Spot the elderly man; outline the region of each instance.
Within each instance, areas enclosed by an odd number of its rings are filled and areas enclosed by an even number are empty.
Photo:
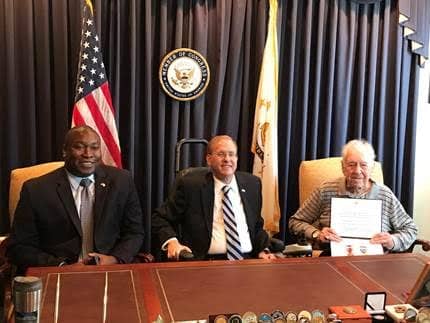
[[[387,186],[375,183],[370,177],[374,165],[375,153],[373,147],[367,142],[363,140],[352,140],[345,145],[342,152],[342,169],[344,176],[324,183],[312,193],[309,198],[289,220],[289,230],[296,235],[304,234],[307,239],[312,239],[316,246],[323,249],[329,249],[329,241],[340,241],[341,239],[330,226],[331,202],[332,197],[345,197],[367,199],[377,199],[382,201],[382,231],[371,238],[370,243],[381,244],[386,251],[404,251],[415,241],[417,233],[417,227],[393,193]]]
[[[258,177],[242,172],[236,172],[237,164],[237,144],[228,136],[215,136],[208,144],[206,158],[209,169],[201,172],[187,174],[177,180],[175,187],[163,205],[152,214],[152,234],[158,244],[166,251],[168,259],[178,259],[181,251],[185,250],[193,253],[196,259],[227,259],[260,258],[271,259],[275,256],[268,252],[269,239],[267,234],[263,229],[263,220],[261,216],[261,183]],[[180,225],[181,231],[179,236],[177,229]]]
[[[132,177],[128,171],[100,164],[101,155],[100,138],[94,130],[86,125],[71,129],[66,135],[63,150],[65,166],[40,177],[32,179],[24,183],[18,205],[15,214],[7,253],[12,263],[16,264],[21,271],[30,266],[56,266],[95,263],[99,265],[131,262],[139,250],[143,241],[143,222],[139,200]]]

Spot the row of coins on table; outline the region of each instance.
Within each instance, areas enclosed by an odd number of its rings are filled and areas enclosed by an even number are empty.
[[[221,314],[214,317],[213,322],[216,323],[325,323],[327,320],[333,323],[337,323],[337,319],[336,315],[331,314],[326,318],[324,314],[321,310],[317,310],[311,311],[303,310],[297,313],[292,311],[286,312],[279,310],[274,310],[271,314],[267,313],[262,313],[258,315],[253,312],[247,312],[242,315],[236,314]]]

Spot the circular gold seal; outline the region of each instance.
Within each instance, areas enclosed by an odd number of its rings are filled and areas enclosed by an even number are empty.
[[[305,310],[303,310],[299,312],[298,317],[299,321],[301,318],[305,318],[310,321],[311,321],[312,317],[312,315],[309,311]]]
[[[285,314],[285,316],[287,323],[293,323],[297,322],[298,318],[296,313],[291,311]]]
[[[357,313],[357,310],[354,308],[350,306],[344,306],[346,307],[342,307],[344,308],[342,309],[344,313],[349,314],[353,314]]]
[[[245,312],[242,316],[242,322],[245,323],[258,323],[258,319],[256,314],[253,312]]]
[[[228,321],[228,320],[227,316],[220,314],[221,315],[217,315],[214,319],[214,323],[227,323]]]
[[[166,93],[173,98],[180,101],[188,101],[196,98],[203,94],[209,84],[210,76],[210,71],[209,66],[205,58],[197,51],[187,48],[180,48],[172,51],[165,55],[161,62],[159,70],[159,77],[161,86]]]

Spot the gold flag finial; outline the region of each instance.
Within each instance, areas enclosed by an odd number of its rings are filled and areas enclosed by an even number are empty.
[[[92,16],[93,14],[93,6],[91,0],[85,0],[85,1],[87,5],[90,9]]]

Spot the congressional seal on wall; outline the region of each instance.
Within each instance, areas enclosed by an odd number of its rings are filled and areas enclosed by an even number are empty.
[[[161,62],[159,70],[159,77],[162,88],[168,95],[177,100],[184,101],[192,100],[203,94],[209,84],[210,76],[210,70],[206,59],[197,51],[187,48],[180,48],[172,51],[165,55]]]

